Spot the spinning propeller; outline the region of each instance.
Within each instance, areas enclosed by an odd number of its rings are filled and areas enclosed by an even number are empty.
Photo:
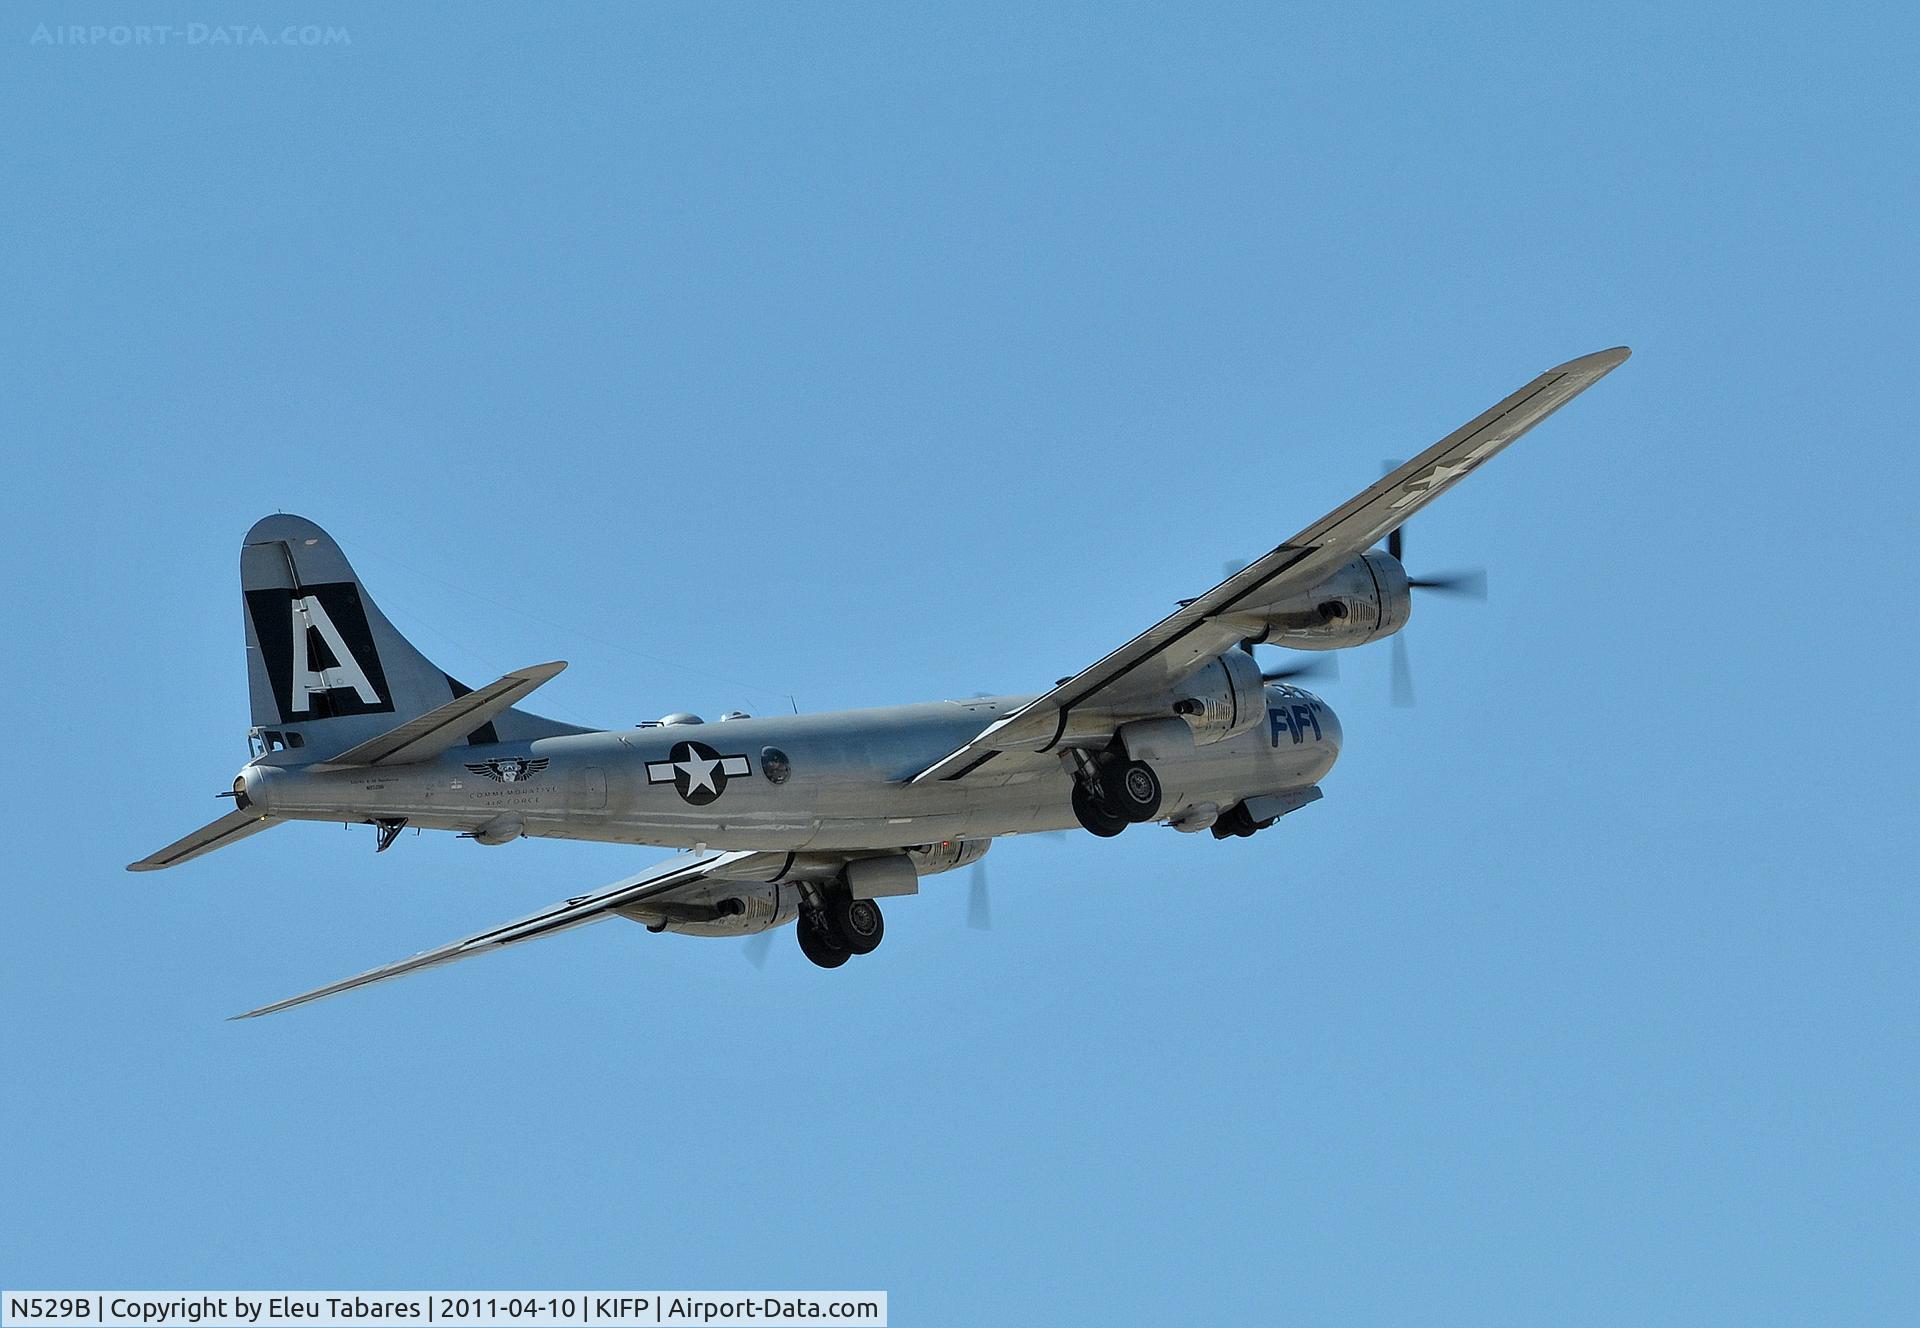
[[[1284,681],[1300,678],[1315,678],[1328,681],[1337,681],[1340,675],[1337,655],[1332,652],[1309,654],[1306,658],[1282,667],[1263,670],[1261,675],[1264,681]]]
[[[983,857],[972,865],[970,877],[968,917],[967,924],[970,929],[983,930],[992,930],[991,911],[985,863]]]
[[[1487,600],[1487,577],[1484,569],[1477,568],[1418,576],[1408,573],[1409,589],[1483,601]],[[1393,635],[1391,649],[1391,698],[1393,706],[1405,708],[1416,704],[1404,630]],[[1386,549],[1389,555],[1404,566],[1404,526],[1389,531],[1386,540]],[[1395,459],[1384,462],[1384,472],[1390,474],[1403,463]]]
[[[1483,601],[1487,600],[1487,577],[1484,569],[1474,568],[1418,576],[1408,573],[1408,587],[1412,590]],[[1315,653],[1284,666],[1261,671],[1265,681],[1285,681],[1303,678],[1337,681],[1340,675],[1336,653]],[[1391,700],[1396,707],[1411,707],[1415,701],[1409,656],[1403,631],[1393,635],[1391,649]],[[1395,527],[1386,537],[1386,553],[1404,565],[1404,527]],[[1225,574],[1230,577],[1248,565],[1243,560],[1224,563]],[[1403,464],[1397,461],[1385,462],[1385,473],[1390,473]],[[1240,648],[1250,655],[1255,654],[1252,642],[1242,642]]]
[[[775,933],[770,927],[747,938],[743,944],[743,956],[757,969],[764,969]]]
[[[1413,589],[1431,591],[1484,601],[1487,597],[1487,577],[1484,569],[1475,568],[1421,577],[1409,576],[1409,586]],[[1397,527],[1387,536],[1387,552],[1396,559],[1402,561],[1403,527]]]

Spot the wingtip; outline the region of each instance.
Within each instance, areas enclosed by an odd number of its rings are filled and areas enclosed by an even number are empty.
[[[1631,348],[1624,346],[1618,346],[1581,356],[1560,365],[1549,372],[1564,373],[1583,373],[1597,376],[1610,371],[1631,357]]]
[[[227,1017],[226,1022],[232,1022],[250,1020],[274,1013],[299,1003],[301,998],[282,1001],[235,1014]]]

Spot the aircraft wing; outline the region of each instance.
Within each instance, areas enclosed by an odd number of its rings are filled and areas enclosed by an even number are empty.
[[[912,777],[913,783],[964,778],[1006,752],[1047,751],[1064,731],[1070,711],[1081,705],[1112,706],[1166,688],[1258,630],[1259,610],[1315,585],[1396,528],[1463,477],[1629,358],[1630,350],[1620,347],[1583,356],[1551,369],[1404,464],[1343,505],[1117,649],[988,728],[960,748]]]
[[[615,915],[616,911],[699,883],[724,870],[730,879],[750,880],[755,858],[765,859],[767,874],[775,877],[790,855],[779,853],[701,851],[681,854],[597,893],[575,897],[531,915],[398,961],[232,1017],[236,1019],[254,1018],[377,982],[543,937]]]

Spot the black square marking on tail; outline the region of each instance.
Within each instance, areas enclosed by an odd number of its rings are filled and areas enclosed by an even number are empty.
[[[489,722],[467,735],[467,742],[471,745],[491,745],[500,742],[493,721]],[[471,693],[472,689],[450,675],[443,675],[452,693],[452,698],[456,700]]]
[[[336,582],[294,588],[274,587],[245,590],[244,600],[281,722],[389,712],[395,709],[357,583]],[[311,607],[307,615],[314,621],[296,647],[295,630],[295,600]],[[308,677],[301,689],[304,704],[295,709],[295,663],[304,664]],[[314,675],[324,676],[330,685],[322,687],[311,684]],[[340,650],[328,638],[336,634]],[[364,679],[369,697],[358,685]],[[340,659],[342,649],[350,658]]]

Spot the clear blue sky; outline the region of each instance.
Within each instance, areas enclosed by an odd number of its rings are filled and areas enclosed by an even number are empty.
[[[343,25],[351,43],[322,49],[34,45],[39,21],[231,22],[256,10],[12,6],[0,42],[5,741],[13,817],[0,988],[0,1277],[10,1286],[886,1287],[899,1323],[1723,1324],[1902,1321],[1920,1295],[1912,836],[1916,26],[1911,10],[1648,5],[1470,9],[723,7],[272,7],[272,18]],[[827,975],[782,939],[761,972],[738,949],[612,924],[253,1024],[223,1016],[616,879],[652,851],[408,838],[376,861],[368,831],[294,826],[157,877],[121,866],[207,819],[246,752],[237,541],[262,512],[295,510],[333,529],[392,618],[463,678],[564,656],[551,707],[611,727],[677,710],[825,708],[1032,688],[1082,665],[1552,363],[1623,342],[1633,361],[1419,519],[1407,545],[1416,569],[1488,565],[1490,604],[1422,603],[1408,633],[1422,705],[1390,708],[1384,645],[1356,653],[1328,688],[1349,740],[1321,804],[1246,842],[1152,832],[1003,845],[992,857],[996,931],[967,930],[964,872],[894,906],[880,955]]]

